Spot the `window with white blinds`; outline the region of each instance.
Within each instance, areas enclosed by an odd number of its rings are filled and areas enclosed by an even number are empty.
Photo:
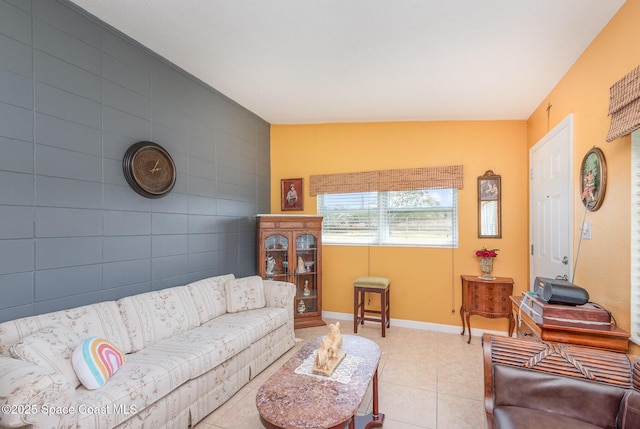
[[[631,201],[631,298],[631,340],[635,343],[640,345],[640,130],[632,133],[632,156]]]
[[[317,198],[317,213],[323,216],[323,244],[364,245],[396,245],[400,246],[457,247],[458,242],[457,233],[457,189],[430,189],[424,190],[366,192],[330,194],[319,194]]]

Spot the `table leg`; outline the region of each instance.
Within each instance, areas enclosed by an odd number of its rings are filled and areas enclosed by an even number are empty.
[[[378,388],[378,372],[377,367],[375,373],[374,371],[373,380],[373,418],[374,422],[379,420]]]
[[[519,327],[521,324],[517,311],[518,310],[512,309],[512,316],[514,320],[514,329],[516,332],[516,337],[519,337],[518,332],[519,331],[515,329],[515,327]]]
[[[468,312],[467,311],[465,315],[466,317],[466,323],[468,330],[469,334],[469,338],[467,342],[469,344],[471,340],[471,334],[470,317],[470,313]]]
[[[367,429],[380,427],[384,426],[383,425],[385,414],[379,413],[378,402],[378,373],[377,368],[373,376],[373,409],[371,413],[365,416],[355,416],[355,424],[358,429]]]

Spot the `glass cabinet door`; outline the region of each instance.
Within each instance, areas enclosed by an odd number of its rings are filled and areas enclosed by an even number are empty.
[[[294,275],[294,283],[297,289],[296,298],[296,312],[299,314],[314,313],[318,312],[318,273],[316,264],[318,249],[318,245],[316,237],[311,234],[301,234],[296,237],[296,259]]]
[[[279,234],[269,235],[265,240],[266,255],[265,262],[265,277],[268,279],[287,281],[287,277],[289,274],[289,259],[288,255],[289,247],[289,241],[286,236]]]
[[[322,217],[309,215],[262,214],[257,216],[256,225],[256,266],[256,272],[264,279],[292,283],[295,288],[295,295],[291,303],[294,314],[294,329],[325,325],[322,317]]]

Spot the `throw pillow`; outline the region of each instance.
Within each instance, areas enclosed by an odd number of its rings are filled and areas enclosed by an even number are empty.
[[[81,384],[73,368],[71,360],[73,352],[77,345],[81,343],[81,338],[67,327],[60,325],[51,325],[22,339],[18,342],[9,348],[9,353],[13,358],[20,359],[52,370],[68,378],[74,388]]]
[[[227,312],[232,313],[265,307],[266,303],[263,283],[261,277],[257,276],[244,277],[246,278],[233,279],[226,282],[225,288]]]
[[[80,381],[87,389],[92,390],[102,387],[115,372],[124,365],[126,358],[123,352],[113,344],[103,338],[91,337],[82,342],[74,351],[72,357],[72,361],[73,367]]]

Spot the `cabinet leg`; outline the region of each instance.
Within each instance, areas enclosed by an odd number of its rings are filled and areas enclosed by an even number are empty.
[[[468,328],[468,332],[469,338],[467,342],[469,344],[470,344],[471,338],[471,334],[470,317],[470,313],[468,312],[466,312],[466,324]]]
[[[512,337],[514,331],[515,325],[515,320],[512,312],[510,312],[508,317],[509,319],[509,337]]]
[[[465,307],[461,306],[459,311],[461,319],[462,326],[462,330],[461,335],[464,335],[465,333],[465,325],[464,308]]]

